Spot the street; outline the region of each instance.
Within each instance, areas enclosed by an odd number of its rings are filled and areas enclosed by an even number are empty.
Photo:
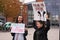
[[[57,28],[51,28],[48,33],[48,40],[59,40],[59,29]],[[0,32],[0,40],[12,40],[12,36],[11,36],[10,32]],[[28,28],[28,31],[27,40],[33,40],[33,36],[34,30],[33,28]]]

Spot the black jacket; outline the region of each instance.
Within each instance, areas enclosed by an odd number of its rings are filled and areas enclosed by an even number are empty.
[[[34,33],[33,40],[48,40],[47,35],[47,31],[49,30],[47,30],[43,27],[39,29],[37,29]]]

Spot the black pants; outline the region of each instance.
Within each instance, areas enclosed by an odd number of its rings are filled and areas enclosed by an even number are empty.
[[[13,38],[12,40],[14,40],[15,36],[15,33],[11,33],[11,34]]]

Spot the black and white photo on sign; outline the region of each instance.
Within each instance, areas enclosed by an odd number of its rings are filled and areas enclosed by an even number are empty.
[[[32,4],[34,17],[34,20],[39,20],[46,21],[46,10],[45,3],[43,2],[36,2],[32,3]]]

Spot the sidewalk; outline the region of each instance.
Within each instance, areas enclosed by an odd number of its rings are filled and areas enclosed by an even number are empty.
[[[59,29],[57,28],[51,28],[48,33],[48,39],[51,40],[59,40]],[[10,32],[0,32],[0,40],[12,40],[12,36],[11,36]],[[33,28],[29,28],[28,31],[28,33],[27,40],[33,40],[33,36],[34,30]]]

